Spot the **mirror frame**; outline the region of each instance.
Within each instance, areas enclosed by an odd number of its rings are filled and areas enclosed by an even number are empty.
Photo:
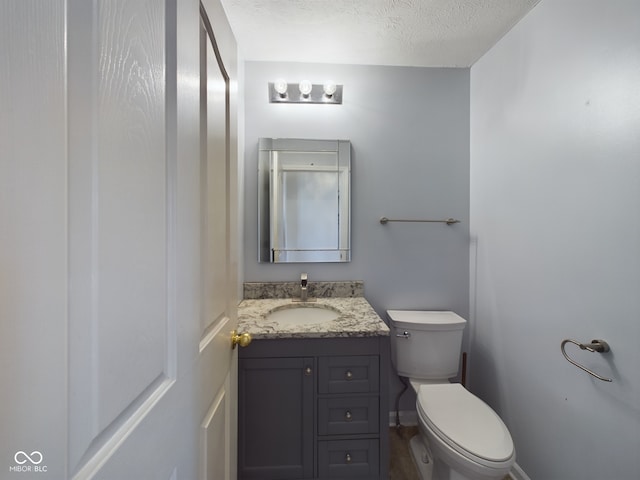
[[[265,263],[338,263],[351,262],[351,234],[350,230],[351,204],[351,144],[349,140],[323,140],[279,138],[260,138],[258,151],[258,262]],[[340,239],[336,249],[326,250],[332,254],[339,251],[339,259],[333,260],[322,259],[318,260],[280,261],[275,258],[274,251],[271,245],[271,225],[270,200],[271,164],[272,152],[302,152],[319,153],[335,152],[337,157],[337,170],[343,169],[348,176],[346,183],[348,191],[346,195],[340,191],[339,200],[339,210],[336,214],[339,221]],[[309,250],[317,254],[319,250]]]

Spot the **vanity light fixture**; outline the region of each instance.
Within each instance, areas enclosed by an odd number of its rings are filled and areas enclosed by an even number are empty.
[[[342,104],[342,96],[343,86],[330,81],[323,84],[314,84],[307,80],[303,80],[297,84],[288,84],[284,79],[280,79],[269,83],[269,99],[270,103],[304,103],[327,104]]]

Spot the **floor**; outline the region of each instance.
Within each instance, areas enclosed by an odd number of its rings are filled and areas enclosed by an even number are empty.
[[[390,445],[390,461],[389,480],[420,480],[419,476],[414,465],[409,449],[409,441],[414,435],[418,434],[418,426],[401,426],[399,427],[390,427],[389,435]],[[507,475],[503,480],[512,480],[511,476]]]
[[[389,480],[420,480],[409,451],[409,441],[414,435],[418,434],[418,426],[401,426],[398,428],[394,427],[390,427],[389,435],[390,445],[390,463]]]

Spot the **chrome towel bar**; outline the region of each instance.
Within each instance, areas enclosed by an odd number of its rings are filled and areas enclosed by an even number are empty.
[[[460,223],[460,221],[456,219],[451,218],[440,220],[431,220],[409,219],[390,219],[386,217],[381,217],[379,221],[383,225],[389,222],[407,222],[430,223],[446,223],[447,225],[451,225],[456,223]]]
[[[598,379],[607,382],[612,382],[612,379],[601,376],[571,359],[565,351],[565,345],[568,343],[572,343],[577,346],[582,350],[586,350],[590,352],[606,353],[610,351],[609,345],[603,340],[592,340],[590,344],[583,344],[571,339],[564,339],[561,344],[561,352],[567,361]]]

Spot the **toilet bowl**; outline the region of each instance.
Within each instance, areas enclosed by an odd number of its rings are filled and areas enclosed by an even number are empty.
[[[416,403],[421,435],[426,439],[436,463],[433,480],[449,480],[458,479],[487,480],[502,479],[510,470],[515,460],[515,451],[510,433],[500,418],[489,406],[469,392],[461,384],[441,384],[421,385],[418,390]],[[436,465],[439,459],[445,465]]]
[[[388,310],[387,314],[392,328],[391,336],[392,360],[398,374],[408,378],[416,394],[416,405],[420,435],[411,441],[411,451],[422,480],[501,480],[511,469],[515,461],[515,450],[511,436],[505,424],[489,406],[458,383],[450,383],[449,379],[457,375],[463,331],[467,321],[452,312],[441,312]]]

